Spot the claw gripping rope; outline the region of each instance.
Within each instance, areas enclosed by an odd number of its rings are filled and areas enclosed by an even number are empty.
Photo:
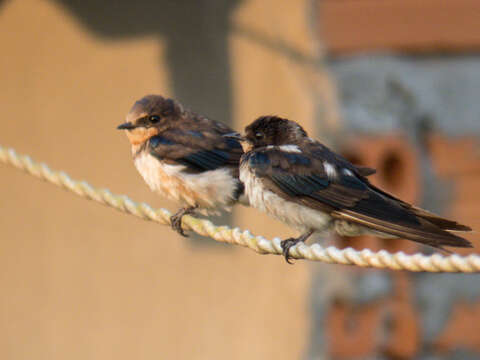
[[[290,256],[295,259],[304,259],[334,264],[342,264],[385,269],[436,272],[460,272],[467,273],[480,272],[480,256],[475,254],[464,256],[454,255],[444,256],[439,254],[427,255],[420,254],[408,255],[402,252],[392,254],[384,250],[373,252],[367,249],[360,251],[349,248],[341,250],[331,246],[325,248],[317,243],[310,246],[302,243],[290,248]],[[145,203],[136,203],[124,195],[113,194],[107,189],[96,189],[84,181],[73,180],[64,172],[51,170],[46,164],[33,161],[29,156],[16,154],[15,149],[0,147],[0,162],[7,164],[24,171],[32,175],[70,191],[82,197],[95,201],[140,218],[169,226],[171,213],[167,210],[161,208],[156,210]],[[251,249],[261,254],[269,254],[282,255],[282,250],[279,237],[270,241],[261,236],[254,236],[248,230],[242,231],[238,228],[230,228],[226,226],[216,226],[212,222],[186,215],[183,219],[183,225],[186,230],[191,230],[201,235],[210,237],[216,241],[240,245]]]

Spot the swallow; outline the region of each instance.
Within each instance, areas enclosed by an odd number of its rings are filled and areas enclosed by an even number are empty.
[[[244,154],[240,161],[240,179],[243,183],[250,205],[301,231],[300,237],[286,239],[281,242],[284,258],[290,263],[289,249],[299,242],[304,242],[314,233],[334,232],[342,236],[355,236],[370,234],[386,238],[403,238],[445,250],[442,246],[472,247],[470,242],[449,231],[472,231],[469,227],[441,217],[405,202],[371,184],[367,177],[375,173],[374,169],[354,165],[319,142],[310,138],[302,127],[294,121],[274,116],[262,116],[245,128],[245,136],[238,134],[229,136],[243,142]]]
[[[240,199],[243,192],[243,185],[239,180],[239,160],[243,153],[242,147],[238,140],[222,136],[234,130],[224,124],[187,110],[176,100],[156,95],[148,95],[135,102],[126,117],[126,122],[116,128],[125,131],[130,144],[135,166],[152,191],[180,203],[183,207],[170,218],[172,228],[182,235],[186,236],[181,227],[182,216],[198,211],[206,215],[223,210],[229,210],[234,203]]]

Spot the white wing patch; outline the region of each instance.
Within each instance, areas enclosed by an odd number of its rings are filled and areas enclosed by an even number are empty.
[[[302,152],[300,148],[296,145],[282,145],[278,147],[282,151],[290,153],[300,153]]]
[[[326,161],[323,163],[324,169],[328,177],[332,179],[337,177],[337,171],[334,165]]]

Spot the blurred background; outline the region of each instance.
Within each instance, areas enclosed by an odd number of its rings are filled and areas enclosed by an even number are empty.
[[[240,129],[260,115],[277,114],[299,121],[310,133],[354,161],[379,169],[372,181],[408,201],[478,228],[480,204],[480,100],[480,2],[473,0],[210,0],[188,1],[0,0],[0,103],[2,110],[0,142],[75,177],[172,211],[178,207],[152,194],[134,169],[126,136],[115,129],[135,100],[150,92],[175,97],[189,108]],[[473,275],[418,274],[364,269],[299,261],[290,267],[278,256],[261,256],[249,250],[202,239],[183,239],[166,227],[127,216],[85,200],[5,166],[0,166],[0,359],[10,359],[478,359],[480,355],[480,277]],[[288,237],[296,233],[253,209],[238,207],[227,221],[268,237]],[[324,244],[429,253],[429,249],[401,240],[365,239],[317,239]],[[468,237],[480,251],[478,233]]]

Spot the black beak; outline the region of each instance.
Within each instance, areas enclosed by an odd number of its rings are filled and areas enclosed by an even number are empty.
[[[221,136],[232,139],[234,139],[240,142],[246,141],[246,140],[240,133],[236,132],[231,132],[233,133],[228,133]]]
[[[136,126],[130,122],[126,122],[122,124],[117,127],[117,129],[124,130],[131,130],[136,128]]]

